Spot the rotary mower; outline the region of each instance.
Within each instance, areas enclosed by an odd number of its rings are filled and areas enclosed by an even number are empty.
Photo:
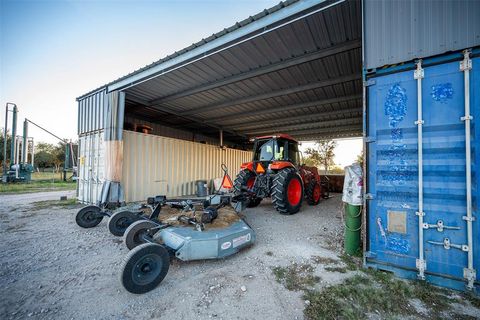
[[[164,278],[168,272],[171,256],[185,261],[223,258],[234,254],[244,248],[253,244],[255,240],[255,233],[247,223],[238,215],[245,207],[247,199],[243,194],[235,194],[231,192],[219,192],[206,198],[174,199],[170,200],[163,196],[149,197],[146,204],[142,204],[137,210],[122,210],[114,213],[105,207],[89,206],[83,208],[76,214],[76,221],[79,226],[86,228],[92,228],[99,224],[104,217],[109,217],[108,227],[112,234],[119,236],[123,235],[125,244],[130,251],[124,260],[120,277],[121,282],[127,291],[138,294],[147,292],[155,288]],[[227,186],[232,185],[226,166],[222,166],[224,177],[222,185]]]

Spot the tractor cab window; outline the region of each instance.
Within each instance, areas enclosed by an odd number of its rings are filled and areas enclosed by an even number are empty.
[[[282,160],[284,156],[284,145],[279,145],[275,139],[271,139],[269,140],[261,140],[257,141],[256,150],[255,149],[254,160],[257,161],[263,161]]]
[[[295,165],[301,164],[300,163],[300,157],[299,155],[298,142],[288,141],[288,160],[294,164]]]

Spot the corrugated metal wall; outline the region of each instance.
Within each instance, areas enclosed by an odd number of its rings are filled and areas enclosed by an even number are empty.
[[[78,135],[86,133],[104,129],[104,117],[105,111],[106,93],[106,89],[104,89],[92,94],[79,100],[78,101]]]
[[[124,146],[123,179],[122,183],[125,193],[126,202],[145,200],[148,196],[164,194],[170,197],[195,194],[195,180],[209,180],[222,176],[221,163],[226,164],[233,179],[239,170],[240,164],[251,160],[251,152],[232,149],[223,150],[216,146],[197,143],[176,139],[127,131],[124,131]]]
[[[480,45],[480,1],[472,1],[446,0],[442,1],[432,0],[419,1],[415,0],[403,1],[390,1],[364,0],[364,32],[365,68],[370,69],[440,54],[450,51],[460,50]]]
[[[78,188],[78,200],[83,203],[96,204],[99,199],[104,179],[105,166],[104,161],[104,150],[103,131],[97,131],[90,134],[86,134],[79,137],[79,152],[78,167],[79,171]]]

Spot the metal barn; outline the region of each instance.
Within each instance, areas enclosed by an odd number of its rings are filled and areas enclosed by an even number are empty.
[[[78,98],[78,132],[80,139],[80,179],[78,185],[78,199],[84,203],[136,201],[158,192],[173,196],[192,193],[195,179],[209,180],[221,175],[219,163],[227,163],[232,172],[249,158],[248,148],[249,138],[263,134],[286,133],[300,140],[349,137],[363,137],[366,155],[364,228],[367,233],[364,249],[366,265],[393,271],[405,277],[418,277],[446,286],[473,289],[479,287],[478,267],[480,263],[478,211],[479,188],[478,147],[479,128],[475,124],[480,107],[479,89],[480,3],[473,1],[354,1],[305,0],[283,2],[235,24],[182,50],[111,82]]]

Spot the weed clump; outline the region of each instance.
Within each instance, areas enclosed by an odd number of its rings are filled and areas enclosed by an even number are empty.
[[[272,270],[277,282],[283,284],[288,290],[293,291],[306,290],[312,288],[321,279],[313,274],[314,268],[309,264],[300,264],[294,263],[287,267],[274,267]]]

